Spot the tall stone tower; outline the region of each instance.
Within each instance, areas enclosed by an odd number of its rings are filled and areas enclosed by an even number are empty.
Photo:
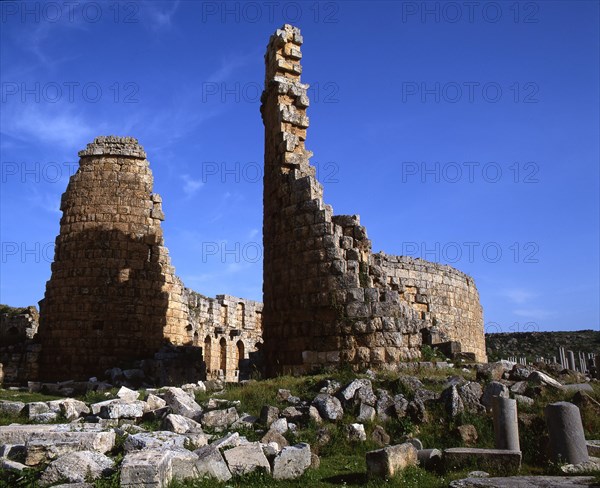
[[[160,223],[164,219],[160,196],[152,193],[153,179],[144,150],[133,137],[97,137],[80,153],[79,170],[71,178],[61,201],[62,219],[56,243],[51,279],[47,282],[45,296],[40,303],[40,320],[39,335],[42,346],[40,362],[40,378],[46,380],[83,379],[103,373],[106,368],[153,355],[166,340],[176,344],[185,343],[188,312],[181,283],[175,275],[164,242]]]
[[[303,39],[298,28],[286,25],[270,37],[265,57],[266,75],[261,110],[265,131],[263,242],[264,246],[263,317],[263,335],[268,374],[291,373],[298,374],[327,365],[350,364],[357,368],[370,367],[393,368],[401,359],[418,358],[425,332],[435,327],[437,336],[447,340],[457,340],[480,361],[486,361],[482,311],[473,279],[452,268],[409,258],[372,254],[370,241],[357,215],[334,216],[332,207],[323,202],[323,189],[315,177],[315,169],[308,160],[313,154],[304,147],[309,123],[306,112],[309,102],[306,85],[301,82],[301,47]]]

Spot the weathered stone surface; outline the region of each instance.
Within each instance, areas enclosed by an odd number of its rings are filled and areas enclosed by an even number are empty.
[[[577,384],[566,384],[562,386],[564,390],[572,391],[594,392],[592,385],[588,383],[581,383]]]
[[[468,446],[472,446],[476,445],[478,438],[478,433],[475,427],[471,424],[466,424],[457,427],[457,430],[461,439],[464,444]]]
[[[317,409],[322,418],[332,421],[336,421],[342,418],[344,412],[341,404],[339,400],[335,397],[331,395],[321,393],[315,397],[312,403]]]
[[[482,405],[489,411],[491,411],[492,405],[492,400],[494,396],[498,396],[506,398],[509,398],[509,390],[507,386],[501,383],[493,381],[486,385],[481,400]]]
[[[546,374],[539,371],[533,371],[529,376],[527,380],[532,383],[552,387],[558,389],[562,389],[563,385],[559,382],[550,376]]]
[[[116,437],[115,432],[94,432],[42,431],[38,431],[31,434],[25,444],[26,448],[26,455],[25,464],[32,466],[55,459],[63,455],[73,452],[87,450],[105,453],[111,450],[114,446]]]
[[[380,446],[386,446],[390,444],[390,437],[382,426],[376,425],[373,430],[371,436],[371,440]]]
[[[212,445],[208,445],[194,451],[198,458],[196,465],[199,477],[210,477],[222,482],[228,481],[232,476],[230,471],[219,449]]]
[[[74,452],[61,456],[50,464],[43,474],[40,480],[40,485],[45,486],[62,481],[68,481],[72,483],[79,483],[99,478],[110,475],[114,468],[114,461],[103,454],[92,451],[81,451]]]
[[[163,423],[165,429],[179,434],[184,434],[189,432],[202,433],[202,426],[197,422],[193,420],[183,416],[174,414],[168,414]]]
[[[411,443],[404,443],[369,452],[366,455],[367,471],[367,475],[371,477],[389,477],[394,475],[408,466],[412,466],[417,464],[417,450]]]
[[[202,409],[200,406],[190,395],[180,388],[174,387],[168,387],[164,394],[164,399],[169,407],[172,409],[173,413],[187,417],[197,421],[202,413]]]
[[[60,402],[60,412],[66,419],[70,421],[74,420],[78,418],[84,414],[89,414],[90,410],[88,406],[83,402],[78,400],[72,399],[66,399]]]
[[[512,477],[484,478],[469,478],[453,481],[449,484],[451,488],[552,488],[556,487],[567,488],[590,488],[596,485],[593,477],[577,476],[510,476]]]
[[[366,231],[357,215],[333,215],[333,209],[323,201],[323,188],[317,180],[315,167],[310,164],[311,153],[306,147],[307,126],[308,86],[301,82],[300,47],[302,40],[297,27],[286,25],[272,36],[267,47],[265,89],[261,98],[261,112],[265,128],[264,207],[263,237],[264,247],[264,349],[269,375],[284,372],[300,373],[324,366],[336,366],[343,362],[355,368],[390,368],[404,358],[419,358],[422,341],[421,329],[437,328],[439,342],[459,340],[463,351],[472,352],[481,362],[486,360],[482,310],[473,279],[452,268],[409,258],[373,253]]]
[[[283,479],[295,479],[302,475],[311,465],[311,453],[310,446],[304,442],[293,446],[284,447],[275,458],[273,464],[273,477],[278,480]]]
[[[589,461],[587,446],[579,409],[576,405],[568,402],[556,402],[546,406],[545,410],[545,414],[549,437],[550,459],[556,462],[575,464]]]
[[[446,389],[442,392],[441,399],[444,403],[446,411],[452,419],[464,412],[465,408],[462,400],[458,393],[456,385],[453,385]]]
[[[272,422],[273,422],[279,418],[279,409],[276,407],[266,405],[262,407],[260,414],[260,422],[268,427],[270,426]]]
[[[239,416],[235,407],[221,410],[214,410],[206,412],[203,414],[200,421],[203,427],[218,430],[224,430],[238,420]]]
[[[586,443],[589,456],[600,457],[600,440],[587,440],[587,443]]]
[[[278,451],[282,449],[283,447],[287,447],[289,444],[286,438],[278,432],[270,430],[262,437],[261,442],[264,444],[277,443]]]
[[[160,197],[152,193],[153,180],[145,152],[134,138],[107,136],[97,138],[80,152],[79,168],[71,178],[61,201],[62,218],[60,232],[57,238],[51,279],[47,282],[44,299],[40,303],[40,318],[38,338],[42,345],[39,372],[42,380],[54,381],[68,379],[85,380],[91,376],[100,377],[104,371],[116,364],[134,359],[151,358],[166,340],[178,345],[188,341],[188,312],[182,284],[175,276],[163,238],[161,222],[164,218]],[[127,370],[122,373],[128,383],[141,384],[135,370]]]
[[[282,418],[275,420],[270,426],[269,430],[272,431],[276,432],[280,434],[283,434],[288,431],[288,423],[287,419],[283,418]]]
[[[361,403],[359,409],[359,414],[356,419],[360,422],[369,422],[374,420],[376,416],[376,411],[373,406]]]
[[[480,413],[486,410],[480,401],[483,395],[483,390],[480,384],[476,382],[468,382],[458,387],[458,392],[462,400],[466,410],[472,413]]]
[[[265,469],[269,474],[271,470],[269,463],[262,450],[259,442],[249,443],[250,444],[243,445],[224,451],[223,455],[226,461],[230,471],[234,475],[241,475],[249,473],[259,468]]]
[[[139,399],[139,392],[130,389],[124,386],[122,386],[117,393],[117,397],[126,402],[132,402]]]
[[[21,402],[16,402],[0,400],[0,414],[6,415],[17,416],[21,414],[25,408],[25,403]]]
[[[126,454],[121,465],[121,469],[120,484],[121,488],[166,488],[172,479],[171,462],[171,455],[168,450],[152,449],[144,449],[146,450],[130,452]]]
[[[443,457],[444,465],[446,470],[456,470],[472,468],[474,466],[482,470],[490,470],[510,474],[515,474],[519,471],[521,463],[521,451],[515,451],[495,449],[455,448],[450,448],[443,451]]]
[[[156,395],[150,393],[146,399],[146,412],[151,411],[157,410],[165,407],[166,405],[166,401]]]
[[[0,469],[2,470],[17,471],[21,471],[28,468],[28,466],[16,461],[4,458],[0,458]]]
[[[504,372],[507,371],[507,367],[504,363],[500,362],[495,362],[493,363],[483,364],[479,364],[476,366],[477,376],[477,380],[497,381],[502,379]]]
[[[130,419],[141,418],[144,414],[145,402],[137,400],[135,401],[127,402],[120,400],[115,400],[103,406],[100,411],[100,416],[104,418],[113,419],[117,419],[126,418]]]
[[[172,448],[168,450],[170,455],[171,471],[172,480],[179,480],[194,479],[200,476],[197,467],[199,460],[198,455],[184,448]]]
[[[520,451],[520,447],[518,421],[517,404],[516,400],[500,397],[494,397],[492,400],[492,405],[493,421],[495,437],[495,447],[498,449],[504,449],[516,451]]]
[[[418,464],[425,469],[430,470],[434,470],[438,468],[441,464],[442,460],[442,451],[435,449],[419,449],[417,452],[417,456]]]
[[[354,423],[347,426],[347,437],[349,441],[359,442],[363,442],[367,439],[365,430],[363,424],[358,423]]]
[[[124,443],[124,448],[126,452],[142,450],[181,447],[185,447],[187,437],[183,435],[167,431],[155,431],[153,432],[146,432],[130,435],[126,439]]]

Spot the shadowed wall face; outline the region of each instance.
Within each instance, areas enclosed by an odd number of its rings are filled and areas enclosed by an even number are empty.
[[[80,168],[72,177],[61,201],[62,215],[60,233],[57,238],[51,279],[47,283],[45,297],[40,303],[40,323],[39,334],[42,345],[40,376],[44,380],[83,379],[103,373],[106,368],[144,357],[151,357],[166,340],[176,344],[185,344],[188,312],[181,283],[175,276],[163,239],[160,223],[164,218],[160,196],[152,193],[153,178],[144,150],[135,139],[109,136],[97,138],[80,153]]]
[[[264,248],[264,320],[263,335],[268,374],[291,373],[299,374],[326,366],[344,363],[358,368],[369,367],[393,368],[399,360],[419,358],[424,331],[436,326],[448,340],[460,341],[480,361],[486,361],[482,313],[477,291],[471,278],[451,268],[420,261],[372,253],[370,240],[357,215],[333,215],[332,207],[324,203],[322,188],[309,161],[312,154],[305,146],[309,122],[306,112],[309,102],[306,85],[301,82],[302,37],[298,28],[286,25],[270,37],[265,57],[266,75],[261,110],[265,131],[263,244]]]

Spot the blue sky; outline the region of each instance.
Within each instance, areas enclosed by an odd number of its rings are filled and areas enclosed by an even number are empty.
[[[599,3],[594,1],[482,2],[472,8],[462,2],[156,2],[5,2],[1,2],[1,253],[0,302],[22,307],[42,299],[60,219],[59,202],[78,160],[77,152],[98,135],[128,135],[137,137],[148,153],[157,192],[163,195],[165,239],[177,272],[187,286],[209,296],[224,293],[260,300],[262,283],[261,241],[263,128],[258,106],[264,75],[263,55],[270,34],[287,21],[303,29],[303,81],[312,84],[308,141],[327,199],[337,214],[359,214],[376,251],[410,255],[451,264],[476,278],[488,331],[599,329]]]

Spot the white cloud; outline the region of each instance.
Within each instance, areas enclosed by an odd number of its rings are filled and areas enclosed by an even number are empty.
[[[514,288],[512,289],[508,289],[501,292],[501,295],[507,298],[512,302],[516,304],[522,304],[526,303],[530,301],[538,296],[538,294],[521,288]]]
[[[514,315],[528,319],[534,319],[536,320],[545,319],[553,316],[554,312],[543,309],[531,308],[533,309],[517,309],[512,311]]]
[[[184,182],[183,189],[187,199],[191,198],[201,189],[204,184],[201,180],[194,179],[188,174],[184,174],[180,176]]]

